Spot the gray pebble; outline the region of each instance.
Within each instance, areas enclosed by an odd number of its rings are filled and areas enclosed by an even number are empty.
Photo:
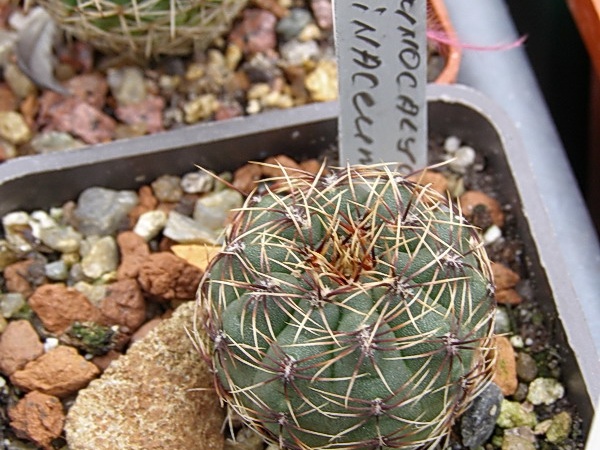
[[[53,262],[49,263],[44,266],[45,275],[51,280],[56,281],[64,281],[68,279],[69,271],[66,262],[62,260],[58,260]]]
[[[219,239],[219,234],[212,229],[208,228],[200,223],[191,218],[179,213],[175,211],[171,211],[168,216],[167,223],[163,231],[163,235],[177,242],[186,244],[199,243],[217,244]]]
[[[538,372],[537,364],[535,360],[532,356],[525,352],[518,352],[516,359],[516,369],[519,379],[525,382],[530,382],[534,380],[537,376]]]
[[[199,171],[197,172],[191,172],[184,175],[181,180],[181,187],[185,193],[192,194],[204,193],[209,192],[213,189],[214,183],[214,178],[210,173],[204,172]]]
[[[494,333],[497,334],[506,334],[511,332],[511,323],[510,318],[507,311],[505,307],[499,306],[496,310],[495,314]]]
[[[184,194],[180,184],[181,182],[181,178],[173,175],[163,175],[158,178],[151,184],[154,194],[159,201],[164,202],[178,202]]]
[[[496,421],[500,413],[500,408],[503,397],[502,391],[496,384],[491,383],[473,402],[469,408],[461,418],[461,435],[464,446],[472,450],[476,449],[486,441],[493,433]]]
[[[70,253],[78,251],[82,240],[82,235],[70,226],[65,227],[53,226],[55,227],[44,228],[40,229],[39,237],[43,243],[52,249],[64,253]]]
[[[283,59],[293,66],[300,65],[318,57],[320,50],[316,41],[310,40],[303,42],[293,39],[280,46],[280,53]]]
[[[66,132],[52,131],[36,134],[29,143],[35,152],[40,154],[49,153],[84,147],[84,143],[76,139]]]
[[[72,265],[69,271],[69,275],[68,282],[69,285],[73,285],[81,281],[85,280],[85,275],[83,272],[83,270],[80,262],[79,262]]]
[[[214,230],[222,231],[226,220],[231,210],[242,206],[243,198],[240,193],[231,189],[226,189],[221,191],[208,194],[197,200],[193,216],[194,220],[200,223],[205,227]]]
[[[0,296],[0,312],[4,318],[10,318],[25,305],[25,299],[23,295],[19,293],[2,293]]]
[[[528,386],[526,383],[520,382],[519,381],[516,392],[512,395],[513,400],[517,401],[518,402],[523,402],[526,400],[528,391]]]
[[[111,235],[118,229],[121,223],[126,219],[129,212],[138,202],[138,198],[136,193],[132,191],[118,191],[100,187],[92,187],[83,191],[79,197],[74,211],[74,215],[77,222],[77,229],[86,236],[95,235]]]
[[[82,259],[81,264],[84,275],[89,278],[93,279],[97,279],[105,274],[116,270],[118,265],[118,254],[117,245],[114,238],[111,236],[106,236],[97,240],[91,247],[89,251]]]
[[[287,16],[281,19],[276,26],[276,31],[283,40],[289,40],[298,36],[302,31],[312,20],[312,16],[310,12],[302,8],[292,8]]]
[[[112,93],[119,105],[127,105],[139,103],[145,99],[147,95],[146,86],[142,70],[136,67],[125,67],[123,68],[110,68],[107,72],[107,81]]]

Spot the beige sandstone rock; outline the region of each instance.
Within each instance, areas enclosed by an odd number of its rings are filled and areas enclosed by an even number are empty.
[[[179,307],[172,318],[164,321],[145,338],[133,345],[126,354],[113,362],[100,379],[94,381],[85,389],[81,391],[68,414],[65,429],[70,450],[161,450],[165,449],[206,450],[223,450],[223,439],[221,428],[224,418],[216,394],[212,389],[214,380],[184,330],[191,326],[194,302],[186,302]]]

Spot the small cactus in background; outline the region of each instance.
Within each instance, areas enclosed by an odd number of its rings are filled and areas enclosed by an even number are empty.
[[[186,54],[191,52],[193,48],[204,49],[216,38],[228,30],[234,18],[246,4],[247,0],[87,0],[39,0],[39,2],[65,31],[83,41],[88,42],[102,51],[113,53],[128,53],[134,56],[150,57],[159,55]]]
[[[457,417],[489,382],[493,359],[492,337],[495,306],[489,261],[477,233],[441,195],[427,187],[417,185],[382,166],[351,166],[313,175],[288,168],[263,191],[252,193],[229,227],[224,248],[211,262],[199,287],[196,339],[213,366],[218,394],[253,428],[271,441],[289,449],[334,449],[417,448],[433,446],[446,436]]]

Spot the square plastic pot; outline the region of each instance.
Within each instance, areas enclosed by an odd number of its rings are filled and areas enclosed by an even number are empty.
[[[117,189],[134,189],[164,174],[182,174],[193,170],[199,165],[215,171],[232,170],[247,162],[282,153],[298,158],[317,156],[336,147],[338,104],[323,103],[244,118],[187,127],[177,131],[97,146],[94,152],[85,149],[16,159],[0,165],[0,216],[15,210],[46,209],[76,198],[83,189],[93,186],[101,186]],[[536,220],[536,227],[532,229],[529,218],[534,214],[544,214],[543,200],[528,182],[531,163],[523,149],[517,129],[498,107],[477,91],[457,85],[429,85],[429,128],[432,133],[457,136],[484,154],[496,175],[501,203],[510,203],[515,216],[519,233],[525,245],[537,298],[541,299],[547,328],[553,331],[553,342],[558,348],[564,366],[562,382],[567,386],[568,396],[577,407],[588,433],[594,413],[594,401],[600,397],[600,362],[588,325],[600,318],[584,317],[577,293],[569,289],[569,280],[552,280],[547,277],[567,262],[547,251],[540,252],[540,237],[548,238],[543,220]],[[540,254],[553,256],[541,260]],[[525,210],[523,205],[534,206]]]

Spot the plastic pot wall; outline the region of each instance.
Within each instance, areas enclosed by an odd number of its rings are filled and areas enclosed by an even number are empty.
[[[83,189],[92,186],[102,186],[117,189],[134,189],[164,174],[182,174],[194,170],[196,164],[217,171],[232,170],[250,160],[260,160],[274,154],[285,153],[297,158],[315,156],[336,146],[338,103],[323,103],[249,117],[192,126],[162,134],[100,145],[92,151],[86,149],[20,158],[0,164],[0,215],[19,209],[30,210],[60,205],[65,201],[75,199]],[[593,418],[593,400],[600,397],[600,362],[577,295],[568,289],[569,280],[549,280],[546,274],[556,272],[556,264],[565,264],[557,254],[550,260],[540,260],[538,254],[539,238],[547,231],[539,224],[532,230],[528,217],[544,210],[543,200],[527,181],[529,161],[513,124],[497,106],[477,91],[461,86],[429,85],[429,128],[431,133],[457,136],[484,154],[497,175],[500,201],[511,204],[521,236],[524,241],[538,300],[542,299],[548,329],[552,330],[565,367],[563,379],[571,399],[577,405],[587,431]],[[521,205],[535,205],[539,211],[523,210]],[[519,172],[519,179],[514,179],[513,172]]]

